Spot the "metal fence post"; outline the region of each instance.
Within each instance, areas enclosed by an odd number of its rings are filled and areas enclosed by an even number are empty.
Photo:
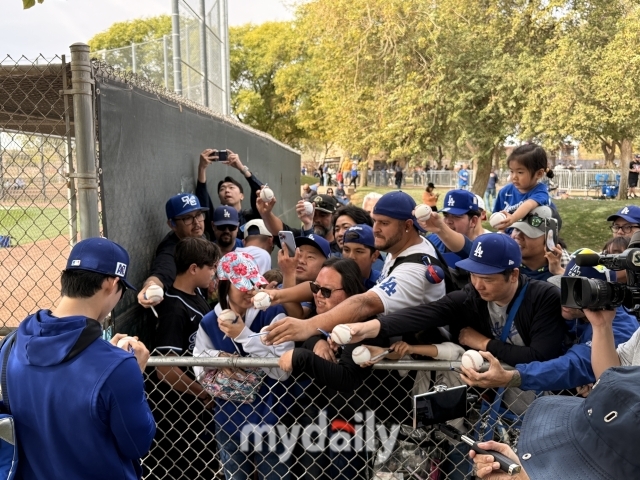
[[[133,73],[137,73],[136,54],[136,46],[135,42],[132,42],[131,46],[132,62],[132,69]]]
[[[209,107],[208,82],[207,48],[206,36],[207,36],[205,0],[200,0],[200,14],[201,18],[200,27],[200,59],[202,74],[202,103],[207,107]]]
[[[77,184],[81,239],[99,236],[98,195],[95,148],[95,134],[93,110],[93,91],[92,86],[94,82],[91,76],[91,65],[88,44],[76,43],[70,46],[71,54],[72,87],[76,146],[77,172],[74,176],[79,180]]]
[[[172,0],[172,36],[173,52],[174,80],[174,91],[179,94],[182,94],[182,80],[181,63],[180,40],[180,28],[179,5],[179,0]]]
[[[4,196],[4,182],[3,177],[4,173],[3,168],[3,152],[4,154],[2,143],[2,131],[0,128],[0,198],[1,200]]]
[[[47,182],[45,170],[45,164],[44,153],[43,149],[44,137],[40,136],[39,139],[38,150],[40,158],[41,187],[42,196],[45,201],[47,197],[46,190]]]
[[[169,80],[168,57],[168,36],[164,34],[163,39],[163,55],[164,77],[164,83],[165,89],[169,90]]]
[[[222,42],[221,49],[221,76],[224,89],[222,97],[222,113],[227,116],[230,115],[230,64],[229,59],[230,51],[228,25],[228,17],[227,0],[219,0],[218,4],[219,12],[219,26],[220,38]]]

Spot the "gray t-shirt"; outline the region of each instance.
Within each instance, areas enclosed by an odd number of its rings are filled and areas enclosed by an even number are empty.
[[[502,306],[502,307],[493,302],[488,302],[488,309],[491,320],[491,327],[493,334],[496,339],[501,339],[503,329],[506,323],[508,305]],[[518,346],[524,346],[522,339],[515,326],[515,320],[511,325],[510,332],[507,338],[506,343]]]
[[[636,366],[640,365],[640,329],[638,329],[627,342],[619,344],[617,348],[617,352],[622,366]]]

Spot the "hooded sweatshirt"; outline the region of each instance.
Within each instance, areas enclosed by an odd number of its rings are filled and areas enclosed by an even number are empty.
[[[101,327],[95,320],[80,316],[56,318],[47,310],[42,310],[25,319],[20,325],[7,368],[7,386],[18,440],[19,458],[18,479],[31,480],[66,479],[64,480],[89,479],[96,480],[141,479],[140,457],[147,453],[155,434],[155,423],[145,396],[142,376],[134,355],[114,346],[100,337]]]

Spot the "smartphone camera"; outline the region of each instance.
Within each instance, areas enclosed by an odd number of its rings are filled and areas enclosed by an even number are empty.
[[[228,153],[226,149],[220,149],[222,150],[217,150],[218,161],[227,161],[228,159]]]

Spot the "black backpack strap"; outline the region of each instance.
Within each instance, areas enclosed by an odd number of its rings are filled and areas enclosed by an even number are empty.
[[[78,338],[78,339],[72,348],[62,361],[65,362],[75,357],[85,349],[98,338],[102,336],[102,328],[98,321],[88,318],[87,317],[85,327]]]
[[[449,268],[441,253],[436,249],[435,249],[437,257],[435,257],[426,253],[417,253],[397,258],[386,276],[390,276],[392,271],[398,266],[404,263],[414,263],[424,265],[428,263],[423,259],[427,258],[429,263],[440,267],[444,271],[445,291],[448,293],[459,289],[453,279]]]
[[[15,331],[8,335],[7,335],[0,346],[0,352],[2,348],[4,348],[4,352],[2,360],[2,366],[0,376],[0,386],[2,390],[2,397],[5,413],[11,414],[7,383],[7,368],[9,356],[16,338],[16,331]]]

